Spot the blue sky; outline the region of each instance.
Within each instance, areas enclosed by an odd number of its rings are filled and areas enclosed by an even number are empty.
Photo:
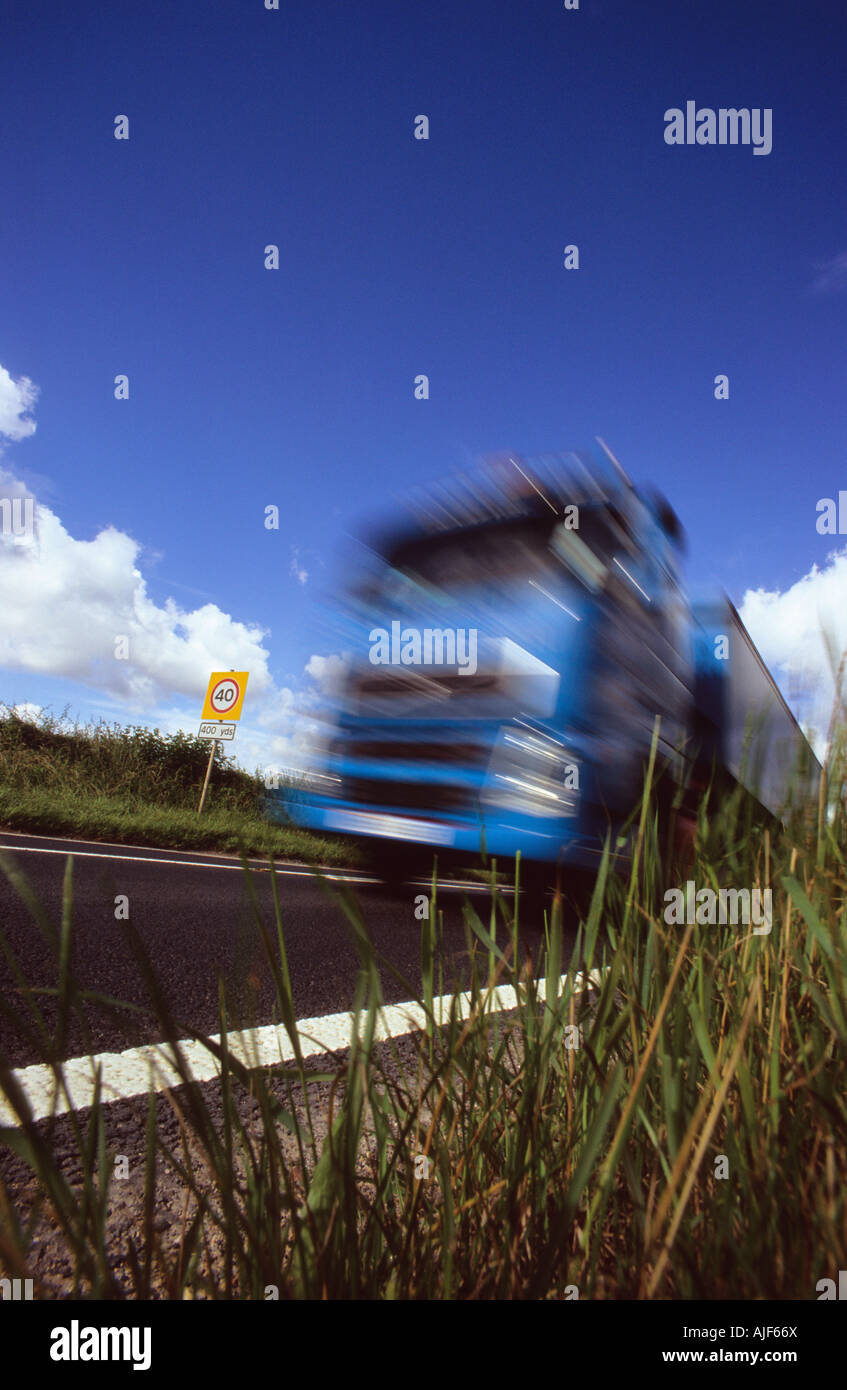
[[[845,26],[841,6],[581,0],[575,12],[552,0],[409,4],[286,0],[273,12],[260,0],[125,0],[118,6],[6,0],[0,46],[0,116],[5,154],[0,222],[0,440],[6,493],[25,487],[36,499],[41,522],[37,546],[0,538],[0,700],[153,725],[194,728],[211,666],[252,669],[239,752],[246,762],[283,760],[323,646],[315,594],[336,584],[344,532],[409,488],[451,475],[492,451],[536,452],[584,445],[602,434],[636,482],[653,482],[670,497],[688,532],[691,583],[720,583],[740,606],[788,694],[826,671],[817,631],[821,614],[847,646],[847,535],[817,534],[816,502],[846,488],[844,318],[847,290],[847,193],[843,179]],[[690,100],[700,107],[771,108],[774,148],[666,145],[664,111]],[[130,633],[130,661],[114,661],[113,637]],[[579,245],[580,269],[563,269],[564,245]],[[264,269],[264,246],[279,245],[280,269]],[[114,400],[116,374],[129,375],[129,400]],[[413,139],[416,115],[429,116],[430,139]],[[414,399],[416,374],[429,376],[430,399]],[[729,400],[714,400],[717,374],[729,376]],[[129,140],[114,139],[116,115],[129,116]],[[264,528],[267,505],[280,506],[279,530]]]

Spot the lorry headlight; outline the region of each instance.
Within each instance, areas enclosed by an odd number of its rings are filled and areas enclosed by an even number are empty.
[[[482,801],[489,806],[540,817],[557,817],[574,816],[578,810],[580,762],[562,743],[550,736],[522,725],[511,725],[500,728],[488,767]]]

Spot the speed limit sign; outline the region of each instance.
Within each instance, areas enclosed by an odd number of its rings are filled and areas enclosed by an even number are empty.
[[[240,716],[249,672],[213,672],[210,679],[200,720],[225,719],[229,721],[238,720]]]

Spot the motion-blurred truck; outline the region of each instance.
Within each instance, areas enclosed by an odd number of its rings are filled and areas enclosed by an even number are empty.
[[[389,879],[424,863],[422,851],[469,862],[478,853],[544,865],[596,866],[611,830],[612,845],[638,803],[658,717],[656,772],[660,797],[698,793],[716,771],[741,782],[773,815],[783,815],[796,788],[811,789],[819,769],[802,733],[728,598],[710,595],[692,605],[681,580],[683,528],[665,499],[638,492],[601,440],[591,451],[530,461],[510,456],[493,465],[486,490],[464,484],[422,500],[413,523],[373,542],[339,609],[337,635],[348,657],[307,784],[293,802],[279,791],[277,808],[303,826],[380,841],[376,861]]]

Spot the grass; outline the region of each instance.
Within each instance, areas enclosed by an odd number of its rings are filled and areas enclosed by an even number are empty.
[[[64,714],[57,718],[44,711],[35,719],[22,719],[6,706],[0,705],[0,825],[9,830],[168,848],[201,849],[294,859],[334,866],[357,863],[356,847],[337,838],[318,836],[292,824],[277,824],[268,819],[265,806],[267,791],[260,777],[237,769],[218,743],[208,795],[202,816],[197,810],[209,755],[209,742],[187,734],[166,735],[140,727],[123,728],[117,724],[71,725]]]
[[[740,795],[701,799],[691,860],[674,864],[660,854],[658,820],[649,776],[637,817],[633,862],[617,874],[607,851],[569,963],[564,960],[561,902],[553,900],[537,961],[527,959],[512,904],[492,879],[491,909],[483,921],[468,901],[463,910],[470,965],[470,1008],[437,1018],[432,1001],[458,982],[445,981],[437,869],[433,874],[430,917],[420,923],[421,988],[404,981],[405,998],[419,998],[428,1022],[406,1047],[378,1039],[382,967],[355,895],[318,877],[345,912],[359,960],[350,1051],[315,1068],[300,1052],[279,899],[268,921],[254,900],[256,936],[275,984],[279,1022],[295,1051],[292,1064],[250,1069],[234,1054],[228,1036],[237,1025],[220,982],[220,1045],[205,1039],[221,1066],[219,1113],[180,1057],[181,1086],[166,1097],[180,1136],[168,1141],[149,1098],[143,1196],[134,1232],[116,1250],[106,1218],[114,1159],[104,1104],[68,1116],[82,1180],[73,1186],[51,1138],[51,1121],[37,1126],[9,1064],[0,1052],[0,1084],[16,1110],[20,1127],[0,1132],[0,1142],[29,1167],[39,1195],[31,1211],[19,1212],[6,1179],[0,1186],[0,1261],[11,1276],[32,1277],[35,1226],[48,1210],[73,1266],[68,1290],[97,1297],[262,1298],[271,1285],[282,1298],[479,1299],[655,1298],[814,1299],[818,1279],[837,1276],[847,1253],[847,764],[843,739],[834,743],[819,803],[801,808],[785,828],[761,822]],[[50,1032],[22,969],[4,949],[20,990],[0,998],[4,1027],[36,1029],[60,1087],[67,1020],[87,1007],[72,972],[71,872],[62,923],[39,920],[56,958],[57,1025]],[[702,885],[771,888],[774,928],[768,936],[737,925],[666,924],[663,895],[689,878]],[[122,924],[148,986],[156,1035],[174,1045],[192,1032],[171,1015],[142,943],[129,922]],[[185,1194],[178,1244],[167,1251],[156,1235],[154,1217],[164,1176]],[[491,1012],[497,985],[514,987],[518,1006],[505,1016]],[[575,972],[599,972],[586,992]],[[27,890],[16,869],[6,868],[21,893]]]

